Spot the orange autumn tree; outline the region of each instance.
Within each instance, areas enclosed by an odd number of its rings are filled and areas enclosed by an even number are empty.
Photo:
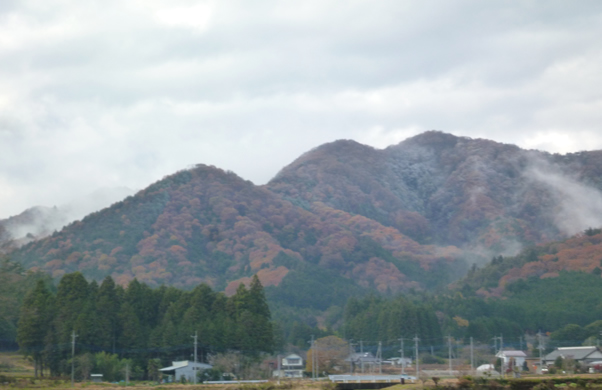
[[[306,367],[306,372],[312,372],[313,368],[313,360],[312,356],[315,354],[318,363],[317,366],[319,372],[324,372],[330,374],[344,371],[345,361],[349,354],[349,344],[344,340],[335,336],[328,336],[316,340],[314,344],[314,348],[310,348],[307,354]]]

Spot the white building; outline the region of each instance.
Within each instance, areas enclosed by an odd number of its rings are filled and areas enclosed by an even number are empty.
[[[281,370],[273,370],[273,377],[290,378],[302,378],[304,374],[304,367],[303,360],[300,355],[295,354],[291,354],[281,359]]]
[[[513,362],[513,367],[516,366],[522,368],[524,364],[525,360],[527,356],[523,351],[516,350],[502,351],[497,352],[496,357],[503,359],[502,360],[504,368],[511,368],[510,363]]]
[[[195,363],[191,361],[185,360],[187,361],[176,361],[172,362],[172,366],[166,367],[159,370],[163,373],[170,375],[174,375],[176,382],[179,382],[183,376],[188,382],[195,382],[195,375],[200,371],[201,371],[213,368],[211,365],[203,363]]]

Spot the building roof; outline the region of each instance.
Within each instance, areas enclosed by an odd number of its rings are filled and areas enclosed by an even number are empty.
[[[496,357],[503,357],[501,356],[510,357],[524,357],[528,356],[522,351],[516,350],[509,350],[507,351],[501,351],[496,354]]]
[[[158,371],[166,372],[164,371],[173,371],[177,369],[189,366],[194,366],[199,367],[204,369],[208,369],[212,368],[212,366],[208,364],[198,362],[196,363],[186,360],[184,361],[176,361],[172,362],[172,366],[162,368]]]
[[[545,356],[545,361],[555,360],[559,355],[563,358],[570,357],[576,360],[581,360],[594,357],[589,355],[595,355],[596,360],[600,357],[598,347],[592,346],[585,346],[583,347],[566,347],[558,348],[554,351]],[[594,353],[598,352],[598,354]]]
[[[371,352],[366,352],[362,353],[354,353],[349,356],[345,361],[349,362],[349,361],[361,363],[361,362],[366,363],[375,363],[378,361]]]
[[[294,354],[290,354],[283,358],[284,359],[302,359],[302,357],[298,355],[293,353]]]

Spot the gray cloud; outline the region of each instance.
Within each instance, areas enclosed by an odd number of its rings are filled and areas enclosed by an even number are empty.
[[[597,68],[602,59],[602,3],[589,0],[569,5],[560,1],[507,2],[453,1],[308,1],[292,3],[272,1],[169,1],[157,0],[80,2],[75,0],[2,2],[0,6],[0,218],[15,214],[30,206],[61,204],[102,187],[126,186],[139,189],[163,176],[196,163],[214,164],[260,184],[266,182],[283,166],[312,147],[340,138],[350,138],[381,148],[426,130],[433,129],[557,152],[602,148],[602,95],[602,76]]]

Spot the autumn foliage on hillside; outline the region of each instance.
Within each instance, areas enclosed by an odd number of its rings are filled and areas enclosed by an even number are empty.
[[[564,239],[595,215],[597,203],[584,202],[580,192],[602,199],[602,152],[577,153],[563,156],[523,150],[515,146],[430,131],[380,151],[353,141],[338,141],[318,147],[294,161],[265,186],[256,186],[230,172],[202,165],[173,174],[126,199],[70,225],[45,239],[31,243],[11,253],[11,258],[26,267],[49,272],[55,279],[76,270],[97,281],[111,275],[120,286],[136,279],[151,286],[165,284],[188,289],[203,282],[230,295],[255,273],[274,299],[285,296],[304,308],[307,300],[322,308],[329,302],[344,301],[355,288],[393,294],[406,291],[442,287],[464,275],[473,261],[484,263],[494,256],[516,254],[522,247]],[[561,269],[595,269],[595,248],[570,248],[557,244],[556,253],[543,253],[535,260],[497,274],[496,288],[519,277],[552,276]],[[303,295],[308,285],[320,294]],[[280,287],[277,295],[269,287]]]
[[[378,222],[315,202],[309,210],[297,206],[270,191],[214,167],[200,166],[179,172],[156,183],[132,197],[74,223],[47,239],[32,243],[13,253],[13,258],[26,266],[47,271],[55,278],[77,270],[98,281],[110,274],[119,284],[124,285],[134,278],[153,287],[162,284],[186,287],[204,283],[232,295],[240,284],[256,273],[265,286],[278,286],[295,264],[305,263],[336,272],[369,288],[393,292],[422,287],[413,274],[426,272],[437,264],[449,265],[458,261],[461,251],[454,247],[444,248],[421,245],[394,229]],[[293,262],[287,266],[273,262],[279,256],[284,256]],[[390,261],[413,265],[409,267],[397,266]]]
[[[565,240],[551,242],[528,248],[516,256],[504,257],[500,256],[494,257],[491,263],[481,269],[473,268],[468,274],[458,285],[470,286],[482,297],[501,296],[509,289],[514,289],[517,284],[521,285],[528,281],[558,277],[563,272],[580,272],[597,276],[602,275],[602,230],[590,228]]]
[[[338,141],[318,147],[302,156],[281,171],[268,185],[271,190],[294,203],[309,209],[314,202],[321,202],[333,208],[364,216],[392,228],[420,243],[467,247],[485,254],[499,254],[516,253],[516,248],[562,238],[586,227],[578,213],[570,213],[574,202],[584,206],[575,192],[602,191],[602,152],[598,151],[559,155],[524,150],[514,146],[481,139],[472,139],[434,131],[429,131],[381,151],[352,141]]]

